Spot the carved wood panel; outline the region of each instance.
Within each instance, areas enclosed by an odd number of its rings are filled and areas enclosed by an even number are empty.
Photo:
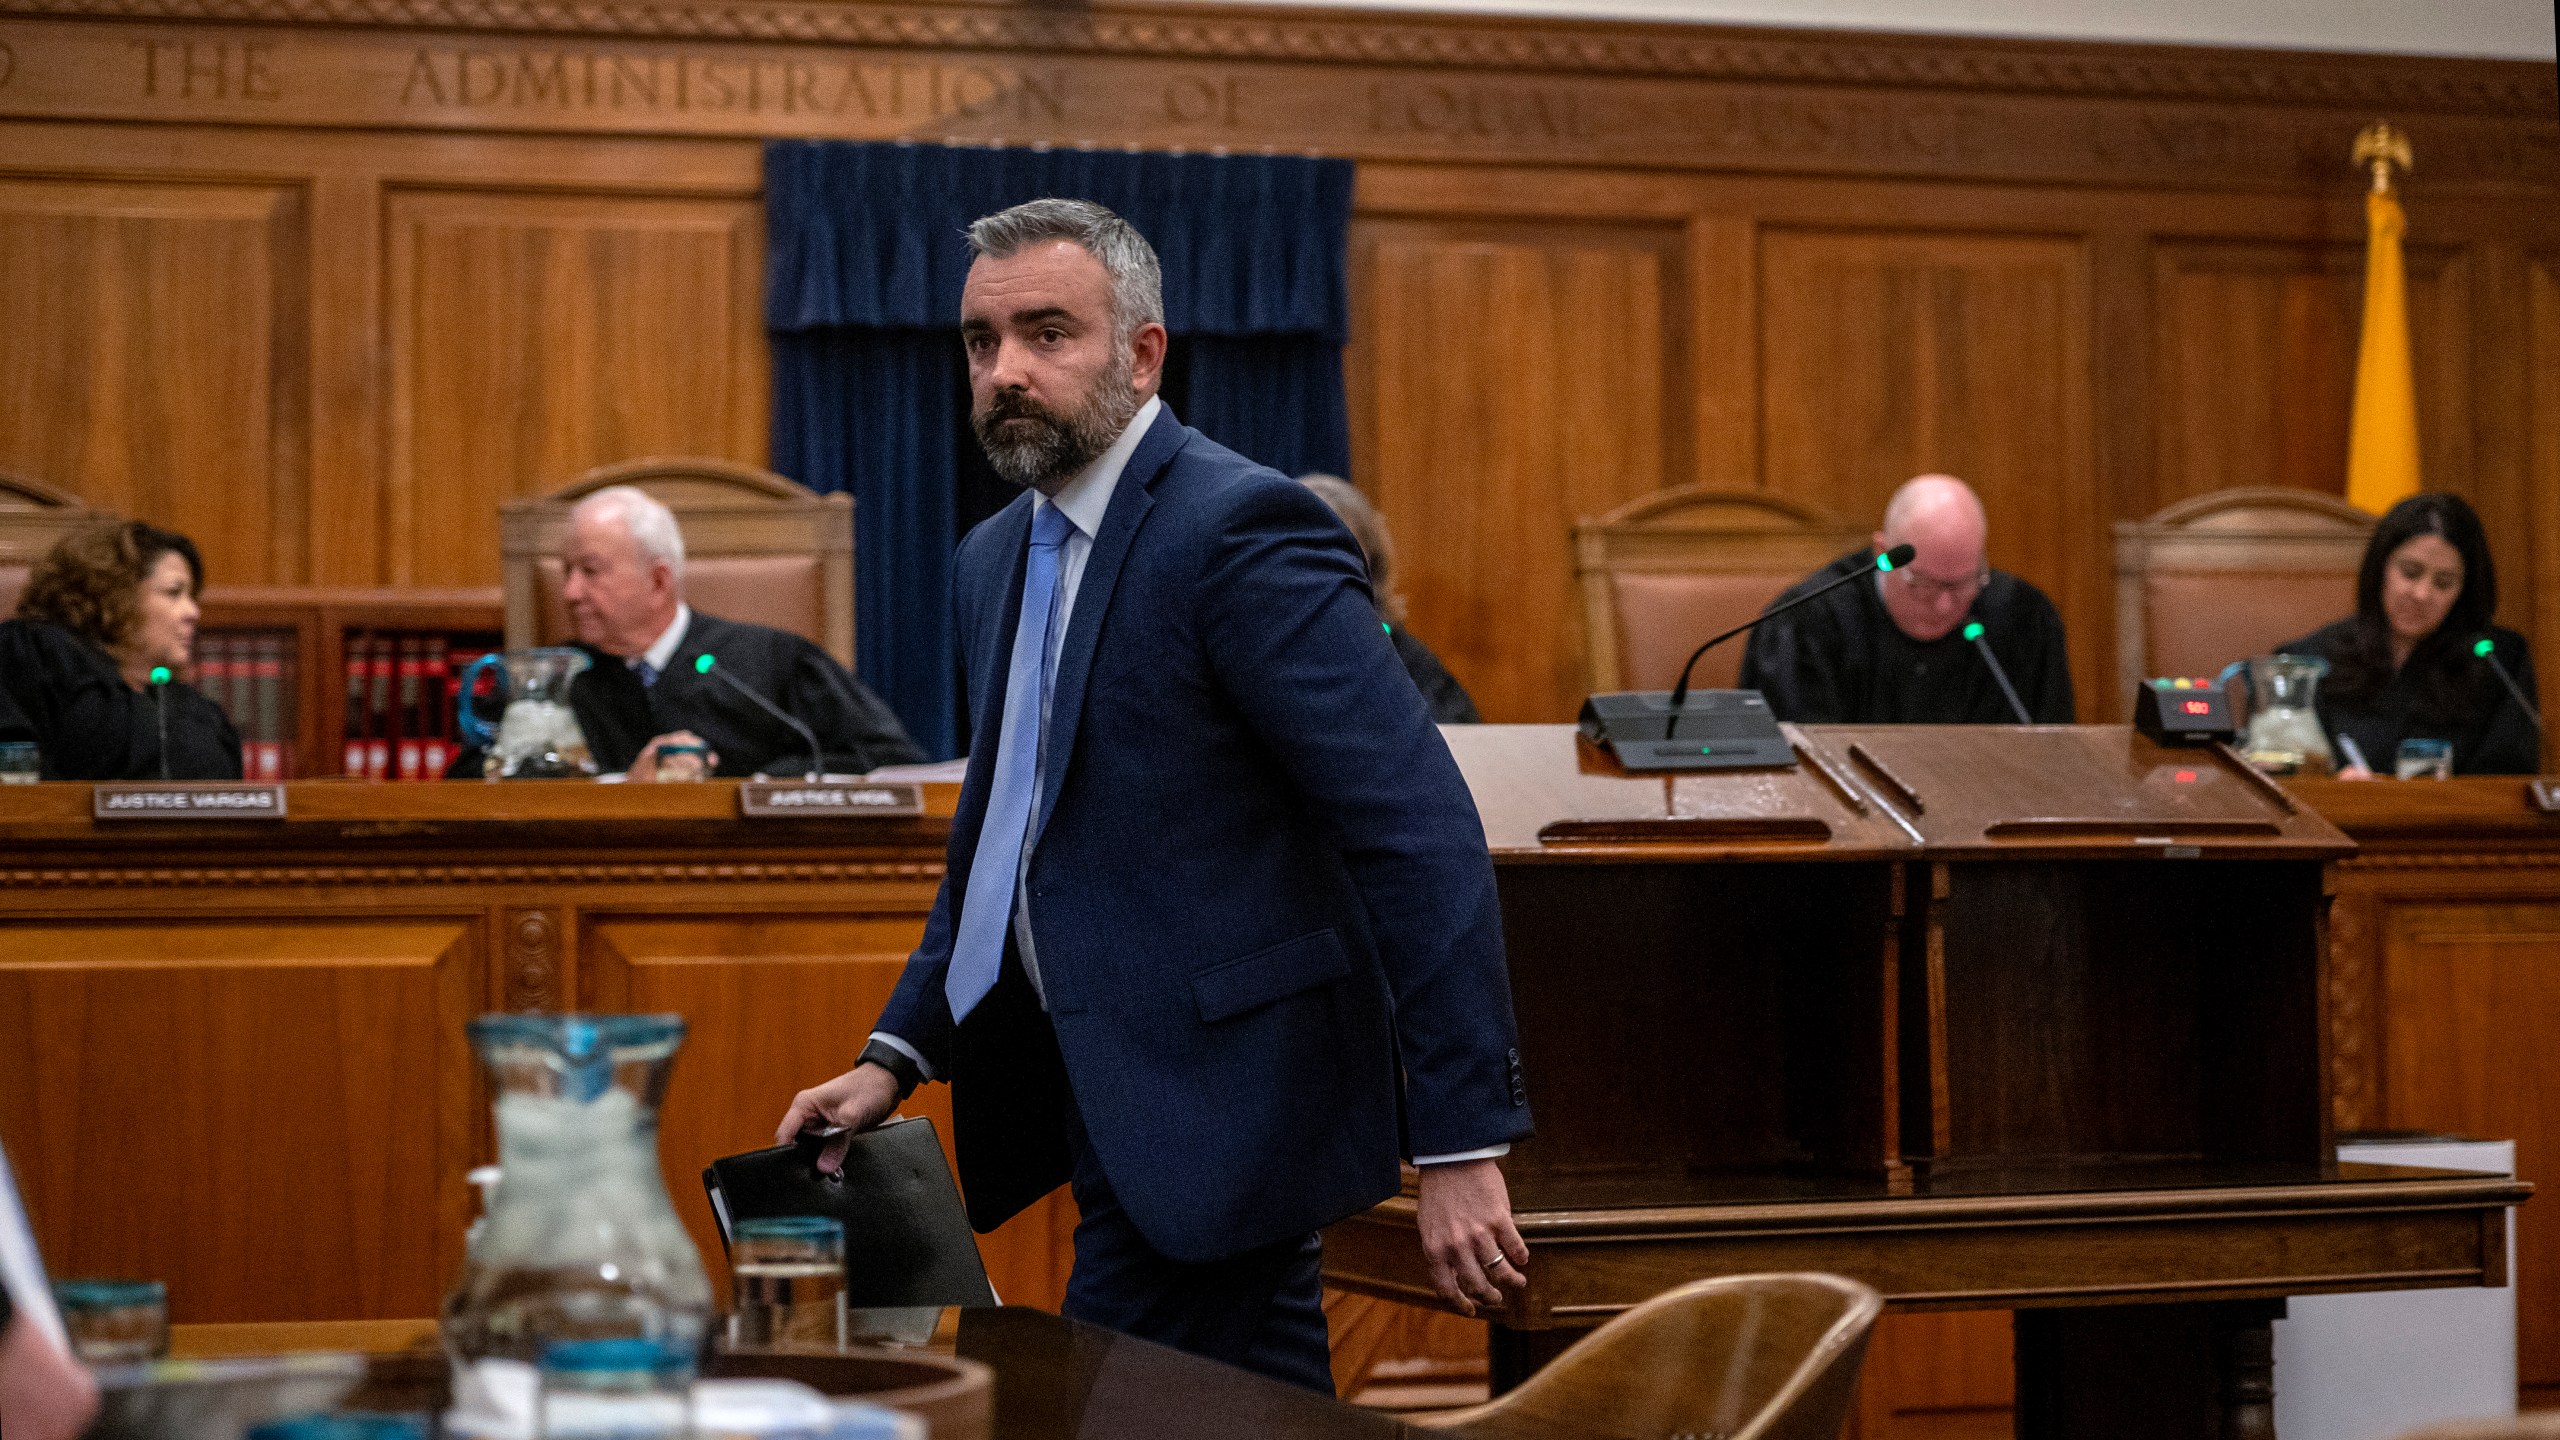
[[[219,918],[198,912],[91,921],[13,920],[0,959],[0,1128],[49,1266],[56,1275],[139,1275],[165,1279],[176,1322],[415,1317],[434,1314],[457,1267],[466,1196],[457,1182],[481,1129],[464,1023],[477,1009],[481,962],[477,919]]]
[[[548,491],[596,464],[651,455],[709,455],[761,464],[767,452],[768,370],[761,329],[762,209],[751,199],[605,194],[519,194],[392,189],[386,196],[391,439],[383,518],[392,582],[466,586],[499,581],[496,502]]]
[[[2518,1176],[2546,1188],[2560,1173],[2560,1083],[2546,1059],[2560,1044],[2560,904],[2545,901],[2504,904],[2429,903],[2410,899],[2387,907],[2383,922],[2382,1125],[2515,1141]],[[2515,1212],[2519,1379],[2526,1386],[2560,1385],[2560,1213],[2526,1204]]]
[[[302,536],[307,480],[306,203],[298,184],[190,183],[126,179],[49,179],[0,175],[0,466],[78,494],[91,505],[172,525],[195,538],[213,578],[228,583],[292,582],[307,578]]]
[[[2364,284],[2364,244],[2294,244],[2229,240],[2162,242],[2155,251],[2158,446],[2152,509],[2214,489],[2283,484],[2334,493],[2342,489]],[[2407,247],[2408,298],[2424,472],[2430,485],[2467,491],[2471,477],[2469,266],[2463,257],[2440,246]]]
[[[1355,226],[1356,335],[1349,360],[1358,464],[1394,536],[1410,625],[1466,685],[1489,721],[1569,718],[1589,684],[1571,564],[1570,527],[1578,519],[1683,478],[1689,430],[1683,349],[1684,232],[1668,225],[1529,225],[1379,220]]]
[[[669,1190],[713,1273],[716,1293],[727,1293],[720,1243],[698,1176],[712,1158],[772,1144],[773,1129],[796,1092],[848,1069],[921,935],[925,914],[920,910],[825,914],[701,916],[625,911],[585,913],[580,1005],[605,1011],[670,1011],[685,1015],[689,1029],[662,1117],[660,1151]],[[1063,1297],[1075,1209],[1063,1190],[979,1241],[994,1285],[1006,1301],[1055,1308]],[[931,1118],[948,1151],[952,1134],[947,1086],[920,1090],[902,1112]]]

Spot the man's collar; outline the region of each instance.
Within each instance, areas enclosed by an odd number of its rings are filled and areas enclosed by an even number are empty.
[[[1163,408],[1160,396],[1150,396],[1110,447],[1051,497],[1041,497],[1057,506],[1080,533],[1089,539],[1096,535],[1108,510],[1119,479]]]
[[[673,660],[689,626],[692,613],[684,602],[679,601],[675,614],[669,625],[641,655],[627,658],[626,664],[635,665],[645,661],[657,674],[664,674]]]

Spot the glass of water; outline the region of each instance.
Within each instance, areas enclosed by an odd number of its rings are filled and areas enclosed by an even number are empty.
[[[80,1278],[61,1281],[54,1286],[54,1294],[76,1357],[91,1366],[128,1364],[166,1358],[169,1340],[165,1283],[154,1280]]]
[[[740,1220],[733,1228],[730,1260],[733,1279],[733,1309],[727,1335],[732,1346],[813,1346],[840,1348],[846,1341],[843,1224],[829,1217],[802,1216]]]
[[[2421,778],[2448,779],[2452,776],[2453,756],[2452,745],[2448,740],[2427,738],[2411,738],[2401,741],[2396,754],[2395,775],[2402,780]]]
[[[0,741],[0,784],[35,784],[41,779],[41,753],[36,743],[28,741]]]

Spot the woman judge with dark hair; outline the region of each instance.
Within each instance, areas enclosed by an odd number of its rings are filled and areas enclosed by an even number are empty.
[[[191,661],[204,567],[188,538],[141,522],[107,520],[67,536],[37,565],[19,602],[16,617],[0,624],[0,739],[31,739],[39,746],[42,777],[49,780],[236,780],[242,776],[239,738],[222,709],[177,676]]]
[[[2441,492],[2416,495],[2395,505],[2377,525],[2364,554],[2356,588],[2356,614],[2281,647],[2279,652],[2324,658],[2331,666],[2317,693],[2320,718],[2332,736],[2350,739],[2371,765],[2390,768],[2403,739],[2426,738],[2450,742],[2454,771],[2465,774],[2532,774],[2539,770],[2539,729],[2475,647],[2485,638],[2527,697],[2535,693],[2535,675],[2524,637],[2492,623],[2497,603],[2496,576],[2481,522],[2464,499]],[[2370,778],[2370,772],[2346,763],[2343,778]]]

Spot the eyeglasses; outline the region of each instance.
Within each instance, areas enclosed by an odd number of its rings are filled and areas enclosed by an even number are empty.
[[[1990,577],[1990,569],[1986,563],[1969,576],[1951,581],[1923,575],[1915,567],[1905,566],[1893,572],[1894,577],[1913,592],[1916,597],[1926,601],[1968,599],[1977,594],[1986,586]]]

